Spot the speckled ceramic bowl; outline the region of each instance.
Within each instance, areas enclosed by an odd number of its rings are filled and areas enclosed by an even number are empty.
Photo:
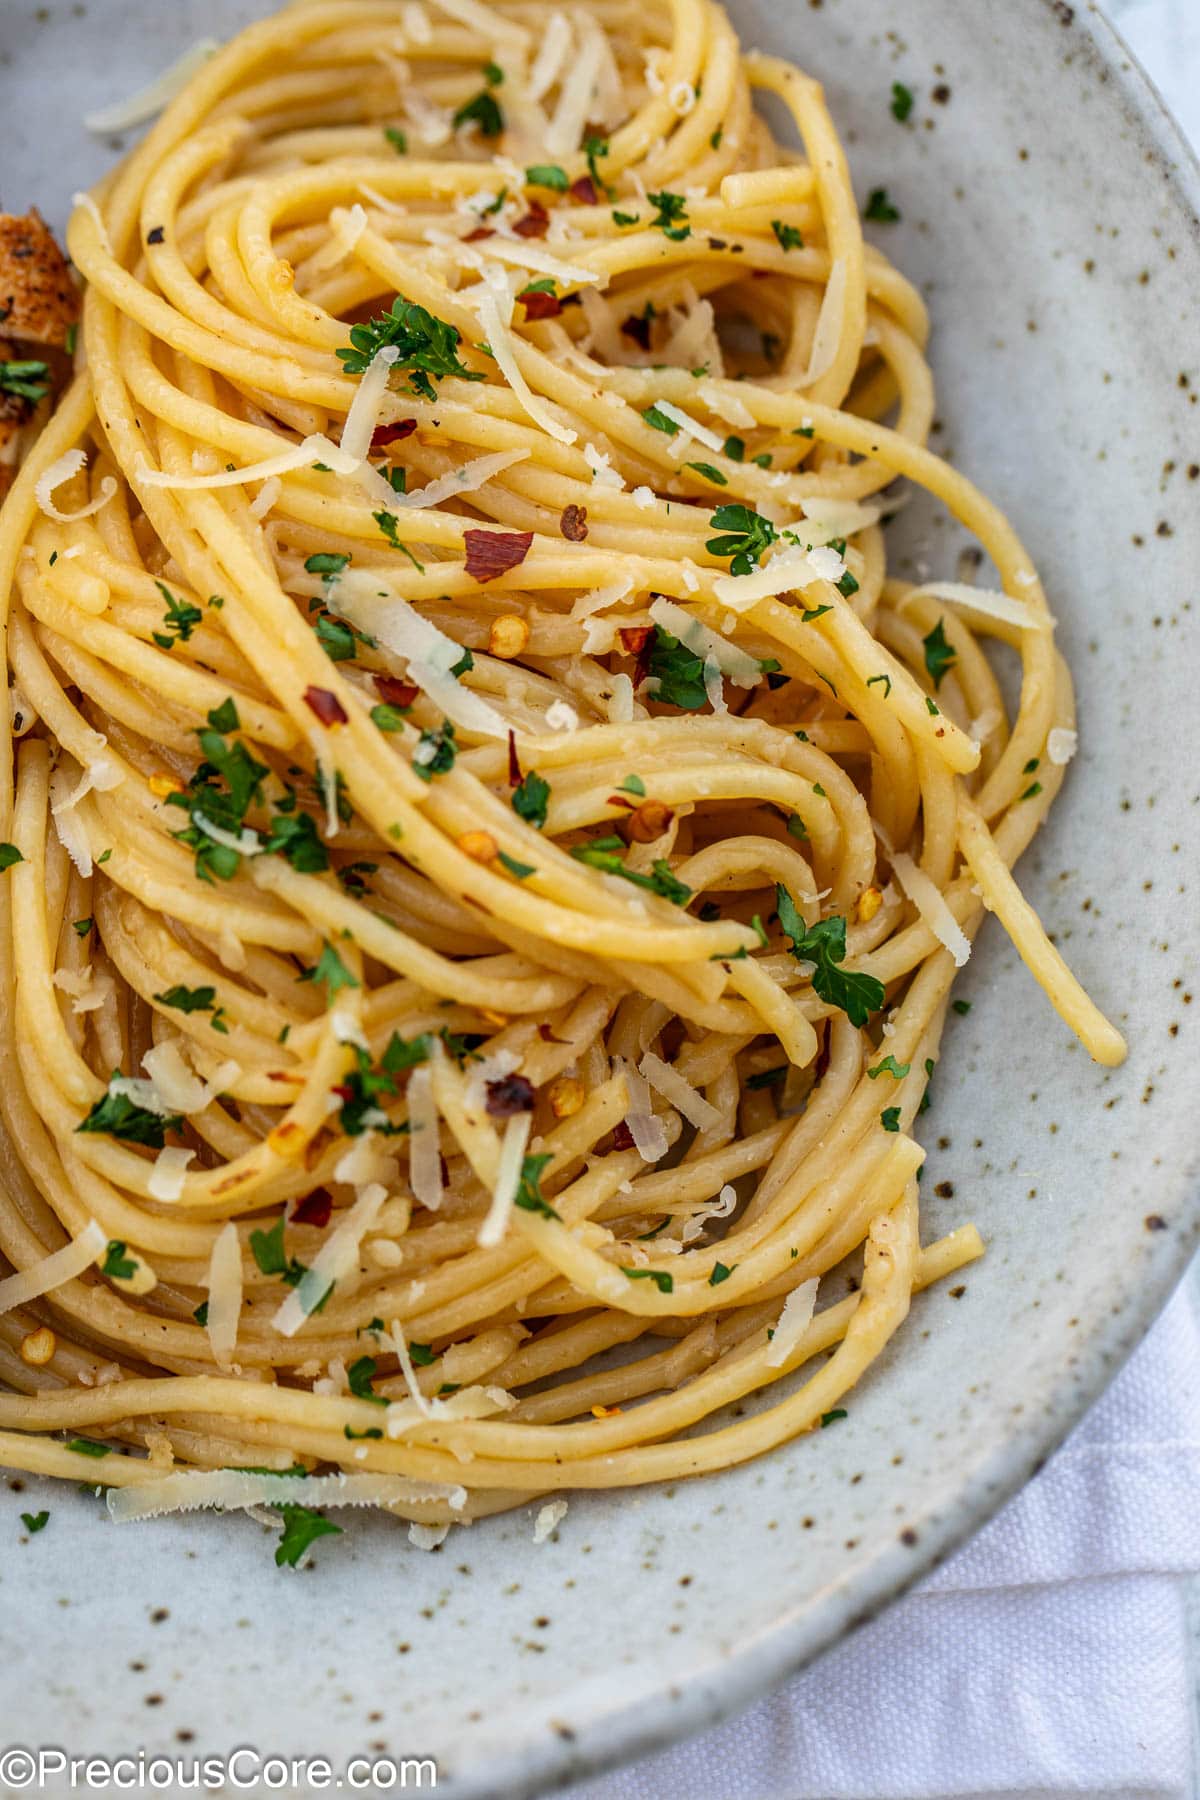
[[[932,308],[942,447],[1010,511],[1043,570],[1080,687],[1081,749],[1051,823],[1022,867],[1022,880],[1083,979],[1128,1033],[1132,1056],[1116,1073],[1090,1066],[990,925],[962,983],[974,1010],[951,1025],[926,1136],[926,1235],[974,1217],[992,1246],[984,1263],[919,1300],[892,1349],[852,1397],[847,1423],[747,1467],[681,1487],[576,1499],[553,1542],[534,1548],[531,1510],[455,1533],[436,1555],[417,1553],[389,1521],[359,1518],[299,1576],[275,1571],[265,1531],[244,1519],[193,1518],[116,1529],[96,1501],[31,1481],[0,1483],[0,1736],[97,1752],[259,1745],[264,1751],[433,1755],[456,1796],[523,1796],[708,1725],[803,1664],[943,1556],[1030,1476],[1144,1332],[1183,1266],[1196,1231],[1200,1048],[1196,729],[1200,716],[1200,419],[1195,297],[1200,290],[1199,176],[1152,92],[1094,9],[1038,0],[889,0],[745,0],[733,8],[747,40],[794,56],[826,80],[862,192],[885,181],[904,218],[886,230],[888,251],[923,285]],[[127,92],[201,33],[225,34],[259,8],[232,0],[87,0],[76,6],[3,0],[4,202],[62,221],[69,193],[98,174],[110,153],[74,123],[85,109]],[[959,538],[934,517],[905,520],[912,561],[951,575]],[[914,117],[901,128],[888,111],[894,78],[916,90]],[[51,1506],[50,1528],[24,1541],[19,1510]]]

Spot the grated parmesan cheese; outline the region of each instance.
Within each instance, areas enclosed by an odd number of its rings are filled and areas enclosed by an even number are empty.
[[[514,336],[509,326],[503,321],[495,294],[485,287],[478,295],[478,314],[480,323],[498,365],[519,404],[530,418],[558,442],[569,445],[576,441],[577,433],[559,420],[550,406],[531,391],[518,365]]]
[[[677,1069],[652,1052],[648,1051],[643,1055],[639,1068],[640,1072],[650,1084],[694,1126],[700,1130],[710,1130],[721,1122],[721,1114]]]
[[[75,522],[98,513],[117,493],[117,481],[108,475],[102,479],[99,497],[73,512],[64,513],[55,506],[52,496],[56,488],[72,479],[86,467],[88,459],[83,449],[75,448],[65,452],[41,474],[35,485],[35,499],[40,510],[54,521],[62,523]]]
[[[409,1125],[409,1178],[414,1196],[430,1211],[437,1211],[442,1204],[443,1192],[439,1131],[439,1119],[430,1066],[427,1062],[414,1069],[409,1079],[407,1097]],[[434,1040],[434,1056],[438,1054],[438,1040]]]
[[[148,1180],[148,1192],[152,1198],[162,1201],[175,1201],[182,1196],[187,1168],[195,1153],[191,1148],[167,1146],[158,1153]]]
[[[891,851],[890,858],[898,884],[939,942],[951,953],[956,966],[963,967],[971,955],[970,942],[959,925],[940,890],[931,879],[906,853]]]
[[[563,1499],[557,1499],[543,1505],[539,1510],[536,1517],[533,1535],[533,1542],[538,1545],[546,1541],[567,1514],[570,1505]]]
[[[230,1369],[235,1348],[243,1296],[242,1259],[237,1226],[229,1219],[215,1238],[211,1254],[207,1280],[208,1297],[207,1331],[214,1358],[221,1369]]]
[[[311,1506],[387,1506],[445,1502],[453,1511],[461,1511],[467,1500],[466,1490],[459,1485],[415,1481],[405,1477],[380,1474],[336,1474],[302,1477],[227,1469],[209,1471],[180,1471],[145,1482],[109,1488],[107,1498],[109,1515],[116,1523],[209,1507],[234,1511],[260,1505],[300,1503]]]
[[[52,1291],[80,1275],[107,1251],[108,1237],[93,1219],[79,1234],[61,1249],[0,1281],[0,1315]]]
[[[762,673],[758,660],[728,641],[725,637],[709,628],[683,607],[661,596],[656,596],[649,609],[649,615],[653,620],[701,658],[711,658],[717,669],[740,688],[753,687],[762,680]]]
[[[1064,766],[1070,762],[1076,754],[1078,745],[1078,733],[1073,729],[1057,727],[1050,731],[1047,740],[1047,754],[1049,762],[1055,766]]]
[[[652,403],[655,409],[673,422],[683,432],[714,452],[720,453],[723,449],[725,440],[710,428],[701,424],[685,412],[666,400],[658,399]]]
[[[933,598],[973,611],[978,615],[995,618],[1025,630],[1049,630],[1054,622],[1048,613],[1040,612],[1026,603],[1000,591],[977,588],[968,584],[936,581],[923,584],[911,590],[906,597],[905,604],[917,598]]]
[[[532,1126],[532,1113],[520,1113],[509,1118],[504,1130],[491,1205],[476,1237],[479,1245],[488,1249],[501,1243],[507,1229],[520,1180],[523,1161]]]
[[[374,1223],[387,1194],[382,1184],[374,1183],[364,1188],[321,1247],[314,1261],[302,1276],[299,1286],[292,1290],[271,1319],[272,1327],[282,1335],[292,1338],[333,1288],[357,1268],[361,1242]]]
[[[800,1283],[787,1297],[767,1349],[765,1360],[768,1367],[779,1367],[783,1365],[802,1338],[812,1320],[818,1288],[818,1278],[814,1277]]]

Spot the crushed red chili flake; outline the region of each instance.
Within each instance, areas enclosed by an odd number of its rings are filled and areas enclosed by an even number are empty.
[[[546,235],[549,223],[549,213],[538,201],[533,201],[527,214],[514,222],[512,228],[517,235],[527,238],[540,238]]]
[[[652,635],[652,627],[628,627],[619,629],[618,633],[624,653],[631,655],[639,655],[645,647]]]
[[[487,582],[505,573],[523,562],[531,546],[533,531],[520,533],[501,533],[468,528],[464,534],[467,573],[481,582]]]
[[[470,243],[485,240],[496,234],[493,228],[484,226],[478,226],[469,233],[461,240],[465,243]]]
[[[521,784],[523,775],[517,751],[515,733],[511,728],[508,733],[508,775],[509,785],[514,788]]]
[[[631,812],[635,810],[637,803],[625,795],[614,793],[607,796],[606,805],[621,807]]]
[[[402,681],[401,678],[377,672],[373,677],[374,683],[381,700],[401,710],[406,710],[414,704],[420,691],[416,685]]]
[[[612,1134],[612,1142],[614,1150],[626,1150],[634,1147],[634,1140],[629,1126],[622,1120],[614,1128]]]
[[[563,537],[573,542],[580,542],[586,540],[588,534],[587,513],[585,508],[576,504],[570,504],[564,508],[560,518],[560,530]]]
[[[329,1222],[332,1212],[332,1197],[325,1189],[316,1189],[295,1208],[290,1217],[289,1224],[306,1224],[323,1229]]]
[[[650,351],[650,320],[648,316],[635,314],[627,317],[619,327],[620,333],[630,338],[644,351]]]
[[[414,417],[377,426],[372,435],[371,450],[378,450],[392,443],[408,437],[417,430],[417,421]]]
[[[304,692],[304,701],[321,723],[327,726],[348,723],[348,715],[336,695],[329,690],[309,685]]]
[[[590,176],[586,175],[580,177],[570,185],[569,192],[572,197],[584,205],[596,205],[598,201],[598,194],[594,183]]]
[[[517,1073],[512,1073],[486,1083],[486,1111],[491,1118],[507,1119],[518,1114],[533,1111],[535,1093],[533,1085],[527,1077]]]
[[[525,309],[526,320],[535,321],[556,317],[561,311],[562,303],[558,296],[538,290],[526,292],[518,295]]]

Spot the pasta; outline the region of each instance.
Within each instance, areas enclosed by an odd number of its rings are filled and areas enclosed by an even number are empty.
[[[982,1253],[974,1226],[920,1245],[916,1119],[936,1062],[953,979],[987,910],[997,914],[1060,1018],[1107,1064],[1125,1049],[1053,948],[1010,873],[1056,796],[1075,742],[1072,689],[1036,570],[1002,514],[926,444],[934,409],[920,297],[863,234],[845,158],[816,80],[739,44],[714,0],[502,0],[301,0],[198,63],[145,140],[71,218],[69,252],[87,284],[74,381],[24,459],[0,516],[10,682],[20,701],[1,830],[4,1197],[0,1204],[0,1459],[16,1468],[108,1484],[115,1515],[293,1499],[282,1559],[301,1501],[385,1504],[433,1543],[444,1526],[561,1492],[673,1479],[742,1462],[826,1421],[905,1319],[913,1294]],[[889,576],[882,530],[901,480],[942,502],[996,566],[997,588]],[[996,642],[1020,663],[1011,711],[986,652]],[[754,105],[764,96],[789,123],[778,143]]]

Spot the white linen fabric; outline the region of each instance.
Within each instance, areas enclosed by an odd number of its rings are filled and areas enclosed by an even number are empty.
[[[1200,1570],[1200,1282],[1194,1270],[1114,1383],[1042,1472],[969,1543],[908,1596],[771,1696],[720,1727],[613,1774],[572,1788],[569,1800],[977,1800],[1100,1795],[1106,1800],[1191,1800],[1193,1704],[1185,1617],[1188,1578]]]

